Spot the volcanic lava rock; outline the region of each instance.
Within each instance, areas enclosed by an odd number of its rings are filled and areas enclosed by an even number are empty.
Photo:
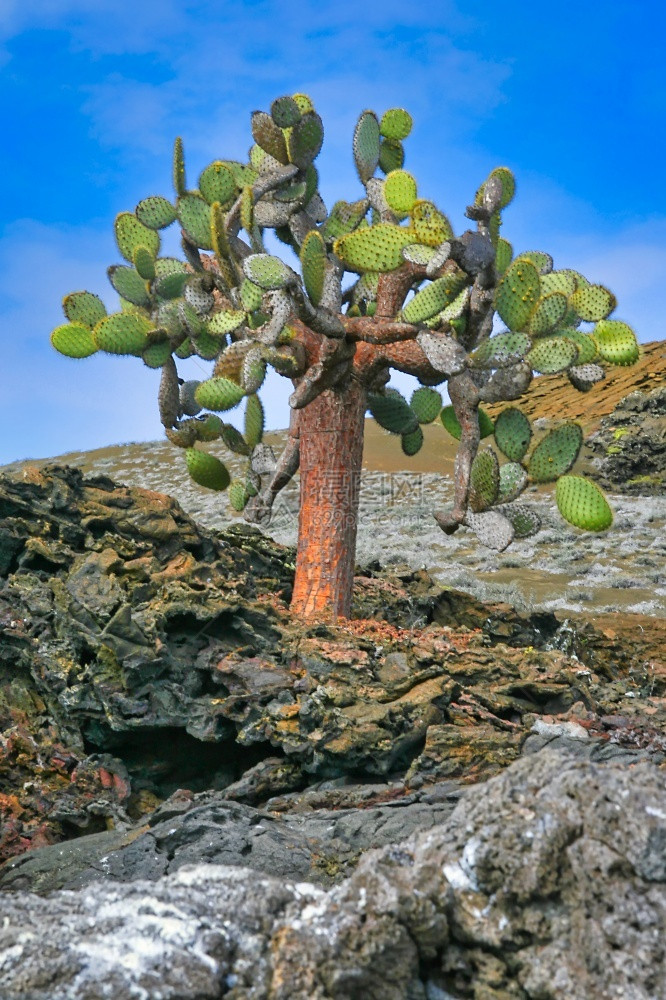
[[[175,794],[224,793],[224,798],[280,813],[364,807],[364,786],[378,803],[444,782],[471,783],[497,773],[521,755],[555,741],[586,759],[663,759],[666,680],[664,621],[642,616],[613,616],[613,628],[561,621],[551,614],[520,615],[507,605],[485,605],[463,593],[438,587],[424,570],[372,565],[355,577],[354,618],[346,623],[306,625],[290,616],[287,605],[293,580],[293,553],[244,524],[217,533],[195,524],[172,499],[162,494],[120,486],[105,477],[86,479],[72,468],[50,467],[0,479],[0,549],[4,555],[0,595],[0,858],[11,859],[31,848],[110,831],[114,844],[135,836],[162,802]],[[586,740],[533,728],[538,718],[548,727],[571,722],[589,734]],[[67,868],[71,879],[95,861],[87,854]],[[200,832],[190,858],[205,857],[205,832]],[[345,872],[347,853],[334,872]]]
[[[662,494],[666,483],[666,385],[650,391],[635,391],[626,396],[610,414],[604,417],[599,428],[588,440],[586,446],[593,456],[593,464],[596,468],[598,480],[604,488],[636,495]]]
[[[82,890],[52,893],[45,898],[23,892],[4,896],[0,933],[0,994],[7,1000],[88,1000],[99,997],[143,995],[175,1000],[227,997],[233,1000],[439,1000],[452,997],[494,1000],[615,1000],[664,1000],[666,993],[666,799],[662,773],[651,763],[637,766],[593,765],[547,751],[523,759],[487,782],[469,789],[448,819],[439,826],[365,855],[349,879],[326,891],[309,884],[259,875],[248,869],[198,864],[149,882],[97,884]]]

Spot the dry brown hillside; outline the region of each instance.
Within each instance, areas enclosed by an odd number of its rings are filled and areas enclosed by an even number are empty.
[[[574,419],[581,422],[586,433],[597,429],[602,418],[613,411],[618,403],[631,392],[637,390],[650,391],[666,382],[666,342],[658,341],[641,345],[641,357],[636,364],[629,366],[607,366],[606,378],[587,393],[581,393],[574,388],[563,375],[540,376],[533,381],[528,393],[519,403],[520,407],[531,419],[542,417],[549,419]],[[507,404],[496,404],[485,408],[493,418]]]

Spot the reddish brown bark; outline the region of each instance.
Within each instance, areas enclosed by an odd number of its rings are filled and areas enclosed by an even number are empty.
[[[314,616],[325,618],[349,617],[353,584],[366,397],[365,388],[352,378],[345,388],[325,390],[304,408],[300,422],[300,502],[297,559],[291,611],[306,618]]]

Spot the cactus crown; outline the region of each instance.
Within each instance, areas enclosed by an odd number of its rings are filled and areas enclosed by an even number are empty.
[[[538,519],[515,500],[529,482],[557,482],[556,497],[562,516],[581,527],[599,531],[611,522],[600,490],[570,472],[581,449],[582,431],[571,421],[554,428],[533,447],[531,423],[518,407],[510,404],[493,423],[478,403],[517,400],[535,374],[563,374],[578,391],[586,392],[604,376],[604,365],[630,365],[639,357],[636,337],[628,325],[610,317],[617,303],[611,291],[570,269],[557,270],[547,252],[530,250],[517,254],[501,234],[502,214],[515,195],[515,179],[508,167],[496,167],[478,189],[466,215],[476,226],[457,236],[442,208],[419,191],[416,177],[404,168],[404,142],[412,129],[412,118],[402,107],[361,113],[352,135],[352,153],[362,191],[353,201],[337,201],[328,211],[319,193],[316,161],[324,139],[323,124],[309,96],[300,93],[278,97],[267,110],[251,114],[252,143],[247,160],[217,159],[200,172],[196,188],[189,187],[182,139],[175,141],[173,164],[174,196],[149,195],[114,221],[115,238],[122,261],[109,267],[108,278],[120,298],[120,308],[109,315],[97,295],[74,292],[63,300],[66,322],[51,333],[52,347],[70,358],[83,359],[98,351],[139,357],[147,367],[160,369],[159,410],[168,438],[183,450],[191,477],[203,487],[229,491],[231,506],[240,511],[257,493],[262,474],[257,471],[265,417],[259,395],[268,367],[296,381],[290,404],[298,410],[325,389],[344,385],[354,370],[354,342],[386,343],[413,338],[418,355],[414,371],[422,383],[409,402],[386,384],[390,362],[354,372],[367,385],[369,410],[384,429],[400,436],[404,454],[412,456],[424,445],[423,426],[437,420],[468,450],[462,505],[440,521],[446,531],[467,523],[484,543],[499,548],[538,529]],[[181,383],[176,361],[193,356],[215,363],[209,378]],[[201,446],[213,444],[248,458],[247,472],[233,480],[222,461]],[[183,260],[160,255],[161,231],[175,223],[181,227]],[[297,255],[301,273],[265,249],[265,230],[270,230]],[[246,400],[243,431],[218,417]],[[433,385],[448,379],[457,386],[447,407]],[[495,450],[478,450],[480,440],[492,436]],[[344,272],[357,276],[352,286],[343,292]],[[492,333],[495,312],[507,329]],[[312,337],[320,354],[314,361]]]

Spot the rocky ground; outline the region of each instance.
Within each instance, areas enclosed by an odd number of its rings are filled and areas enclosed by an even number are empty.
[[[543,529],[529,547],[491,557],[461,533],[448,540],[429,521],[450,488],[442,469],[397,470],[369,427],[353,620],[343,624],[303,626],[288,615],[295,530],[296,487],[290,487],[268,534],[248,526],[190,487],[156,446],[130,451],[118,476],[118,453],[78,458],[96,477],[62,465],[18,466],[0,478],[0,860],[4,924],[0,928],[0,996],[9,1000],[92,1000],[106,996],[320,1000],[368,997],[380,1000],[666,998],[666,819],[665,500],[657,491],[634,496],[631,478],[663,476],[663,391],[658,386],[600,417],[586,463],[611,489],[617,519],[608,535],[598,539],[565,529],[544,492],[529,496],[545,515]],[[177,499],[163,494],[166,467]],[[644,473],[628,463],[641,451]]]

